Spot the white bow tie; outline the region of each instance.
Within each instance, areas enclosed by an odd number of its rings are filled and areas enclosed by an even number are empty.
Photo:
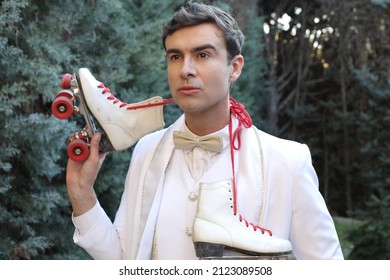
[[[196,137],[186,132],[178,131],[174,131],[173,136],[173,140],[176,148],[184,150],[190,150],[196,147],[200,147],[204,149],[212,152],[219,153],[222,151],[223,145],[221,138],[217,136],[208,136]]]

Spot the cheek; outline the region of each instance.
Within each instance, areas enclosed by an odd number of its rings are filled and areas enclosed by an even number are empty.
[[[212,83],[219,87],[229,87],[230,80],[231,78],[230,77],[231,71],[230,73],[229,69],[220,68],[214,70],[206,76],[206,79]]]
[[[175,79],[174,71],[173,71],[172,67],[167,67],[167,75],[168,83],[170,87],[172,86]]]

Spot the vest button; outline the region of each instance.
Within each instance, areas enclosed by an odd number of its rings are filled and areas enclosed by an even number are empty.
[[[186,227],[185,232],[185,233],[189,238],[190,236],[191,238],[193,231],[192,227]]]
[[[189,196],[188,197],[190,201],[196,201],[198,198],[198,194],[194,192],[190,192]]]

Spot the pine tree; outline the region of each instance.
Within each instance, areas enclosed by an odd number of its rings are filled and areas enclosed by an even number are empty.
[[[359,152],[363,160],[360,163],[360,168],[365,171],[360,173],[358,178],[368,189],[370,195],[365,208],[355,211],[355,217],[362,221],[362,224],[349,232],[349,238],[353,244],[353,248],[349,256],[350,259],[390,259],[390,181],[388,178],[388,170],[390,170],[390,144],[389,146],[390,132],[386,129],[390,124],[390,113],[388,109],[390,105],[390,73],[386,72],[382,79],[366,67],[361,69],[351,68],[357,80],[366,90],[368,96],[367,109],[360,117],[360,125],[358,129],[360,137],[357,139],[361,148]]]
[[[1,8],[1,34],[0,91],[1,101],[0,106],[1,122],[0,185],[0,232],[2,237],[0,243],[0,259],[28,259],[37,257],[55,243],[57,236],[63,235],[63,230],[48,236],[52,228],[64,229],[69,223],[62,218],[56,219],[60,211],[67,209],[68,205],[65,199],[66,194],[62,184],[58,183],[57,179],[64,170],[65,163],[63,150],[65,142],[62,135],[71,129],[73,124],[63,125],[50,116],[48,109],[44,104],[48,102],[54,90],[60,66],[53,62],[55,54],[50,52],[55,50],[50,42],[40,41],[39,49],[36,45],[40,39],[30,34],[39,24],[38,20],[29,19],[32,24],[26,24],[26,17],[22,14],[30,10],[28,1],[3,1]]]
[[[386,8],[389,4],[390,6],[390,0],[371,0],[371,3],[375,5],[382,6],[380,7]]]
[[[245,105],[247,110],[250,114],[255,125],[269,131],[271,130],[269,123],[265,122],[267,115],[267,110],[269,107],[270,99],[268,95],[270,91],[269,84],[267,77],[266,69],[268,62],[267,58],[264,55],[264,30],[263,32],[264,17],[258,15],[255,5],[247,7],[245,21],[244,25],[242,29],[245,35],[245,43],[242,52],[245,59],[245,64],[241,75],[236,84],[233,84],[232,92],[232,96]]]
[[[82,67],[90,68],[92,73],[110,87],[124,101],[131,102],[157,95],[168,96],[164,67],[164,57],[159,36],[161,23],[165,14],[172,13],[174,1],[130,1],[39,1],[5,0],[1,2],[0,19],[0,127],[1,133],[0,176],[0,259],[66,259],[89,258],[85,252],[72,243],[73,229],[70,218],[71,210],[65,188],[66,138],[85,125],[79,118],[62,121],[52,117],[50,107],[55,95],[60,90],[59,83],[63,74],[67,72],[73,73]],[[112,153],[107,158],[95,187],[100,200],[112,219],[118,206],[131,154],[130,150],[125,152]]]

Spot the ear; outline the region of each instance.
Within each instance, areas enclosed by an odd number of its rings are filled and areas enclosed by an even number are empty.
[[[232,60],[231,62],[232,70],[229,80],[230,83],[234,83],[239,77],[241,73],[241,71],[244,65],[244,57],[241,55],[236,55]]]

